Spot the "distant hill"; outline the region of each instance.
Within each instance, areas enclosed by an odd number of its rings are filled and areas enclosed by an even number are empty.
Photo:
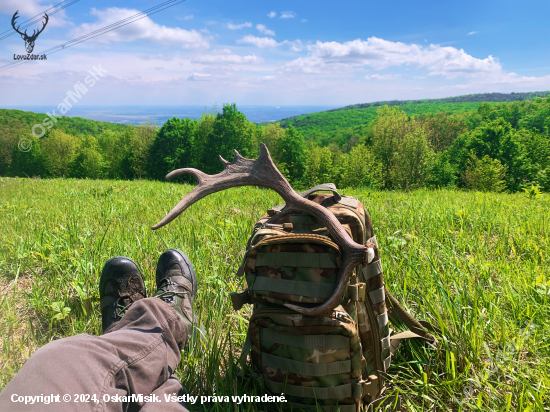
[[[383,101],[351,105],[340,108],[282,119],[279,123],[283,127],[294,126],[308,138],[312,136],[331,135],[343,129],[361,127],[367,124],[376,117],[377,110],[381,105],[398,106],[408,114],[417,116],[426,113],[435,113],[439,111],[454,113],[475,110],[483,102],[497,103],[529,100],[538,97],[546,97],[550,95],[550,91],[542,91],[540,92],[518,93],[505,94],[501,93],[491,93],[467,95],[438,99],[404,100]]]
[[[483,102],[508,102],[530,100],[536,97],[542,97],[546,98],[550,95],[550,91],[540,91],[538,92],[533,92],[517,93],[513,92],[509,94],[505,93],[489,93],[465,95],[436,99],[406,100],[378,101],[379,102],[366,103],[350,105],[340,108],[328,110],[329,111],[336,111],[374,107],[388,105],[388,106],[432,103],[432,104],[445,103],[460,103]]]

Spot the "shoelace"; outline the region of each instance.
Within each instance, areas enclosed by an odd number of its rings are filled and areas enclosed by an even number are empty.
[[[128,309],[129,304],[127,307],[124,303],[121,303],[123,298],[127,298],[126,296],[122,296],[117,299],[113,304],[113,305],[115,309],[114,314],[114,318],[116,319],[120,319],[125,314]],[[130,304],[132,303],[131,301]]]
[[[190,294],[188,291],[183,291],[179,292],[175,291],[169,291],[166,289],[170,286],[174,285],[178,285],[177,283],[170,281],[167,277],[161,284],[155,296],[156,297],[162,300],[166,299],[170,299],[176,296],[182,298]]]

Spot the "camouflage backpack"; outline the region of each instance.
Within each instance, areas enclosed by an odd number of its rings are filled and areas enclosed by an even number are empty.
[[[249,326],[247,342],[241,356],[243,363],[249,352],[255,373],[262,378],[265,388],[272,394],[285,394],[287,406],[297,410],[316,410],[316,401],[327,411],[336,411],[337,404],[341,412],[355,412],[363,405],[375,405],[384,400],[384,381],[382,373],[389,369],[392,354],[401,340],[407,338],[422,338],[433,339],[397,302],[387,303],[377,242],[370,219],[362,203],[354,198],[340,195],[333,184],[323,184],[299,194],[331,211],[354,242],[366,245],[371,251],[367,264],[356,267],[350,278],[347,290],[340,304],[331,311],[317,316],[303,315],[283,306],[287,302],[299,302],[302,306],[309,305],[314,306],[326,301],[334,291],[341,259],[339,246],[335,244],[329,232],[312,215],[300,213],[277,217],[285,204],[271,208],[256,224],[247,245],[244,260],[237,274],[245,276],[248,288],[244,292],[231,294],[234,309],[238,310],[246,303],[253,303],[254,307]],[[408,324],[418,333],[406,332],[390,336],[387,306],[398,312],[399,319]],[[331,191],[333,194],[321,194],[317,191]]]
[[[225,170],[215,175],[208,175],[196,169],[186,168],[173,171],[167,175],[167,179],[188,174],[196,176],[198,183],[153,229],[160,228],[173,220],[191,205],[207,195],[233,187],[250,185],[267,187],[277,192],[286,204],[274,207],[258,221],[249,240],[239,274],[245,276],[248,288],[245,292],[232,294],[233,307],[238,311],[246,302],[255,305],[249,324],[248,336],[241,358],[244,363],[250,352],[253,369],[264,385],[266,391],[275,394],[285,393],[286,403],[281,404],[294,409],[317,410],[318,403],[325,412],[355,412],[365,405],[376,405],[384,401],[384,374],[389,368],[392,354],[404,338],[422,338],[436,343],[425,327],[406,312],[385,288],[377,243],[370,220],[363,206],[357,199],[340,195],[333,184],[320,185],[300,194],[296,193],[274,164],[265,145],[261,144],[258,159],[245,159],[236,152],[232,162],[221,159]],[[392,335],[387,320],[404,324],[411,330]],[[332,195],[314,192],[331,190]]]

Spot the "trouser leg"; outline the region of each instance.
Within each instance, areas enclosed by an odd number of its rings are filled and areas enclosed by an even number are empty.
[[[104,411],[122,412],[128,410],[139,410],[146,402],[134,402],[128,405],[121,402],[106,402],[107,397],[156,394],[159,388],[170,388],[173,392],[181,392],[181,385],[172,376],[181,358],[180,349],[186,340],[191,326],[184,323],[176,311],[166,303],[156,298],[147,298],[135,302],[121,320],[101,336],[79,335],[52,342],[42,347],[27,361],[19,372],[0,394],[0,411],[40,411],[71,412],[76,410],[97,412]],[[60,395],[59,401],[46,405],[41,402],[32,405],[11,401],[36,395]],[[74,398],[76,394],[95,395],[98,402],[75,403]],[[70,395],[70,402],[64,402],[63,395]],[[180,405],[179,410],[186,410]],[[169,407],[179,407],[175,404]]]

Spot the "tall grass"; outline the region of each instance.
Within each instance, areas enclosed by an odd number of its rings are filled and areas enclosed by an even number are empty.
[[[4,387],[34,351],[51,340],[80,333],[101,334],[98,282],[102,266],[111,257],[124,254],[139,264],[150,295],[155,292],[154,273],[157,258],[167,248],[179,248],[189,255],[200,277],[197,310],[209,334],[208,348],[184,353],[178,374],[192,395],[228,395],[261,393],[256,381],[238,377],[237,360],[243,346],[250,307],[236,314],[231,308],[229,292],[244,289],[244,280],[235,276],[248,237],[255,220],[271,206],[282,201],[273,191],[255,188],[238,188],[212,195],[200,201],[168,226],[154,232],[150,229],[192,186],[143,181],[40,180],[0,178],[0,364],[0,387]],[[541,411],[550,409],[550,269],[550,202],[547,196],[530,199],[523,195],[489,194],[448,191],[383,192],[345,189],[344,194],[358,197],[369,210],[379,242],[387,287],[418,318],[430,321],[441,329],[439,349],[425,348],[414,342],[401,346],[388,376],[393,391],[401,393],[409,410]],[[219,411],[257,410],[257,404],[212,403],[201,407]]]

